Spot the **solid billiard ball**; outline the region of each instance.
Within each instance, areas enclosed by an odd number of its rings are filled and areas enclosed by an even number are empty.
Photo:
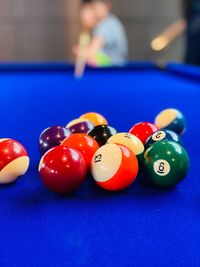
[[[99,146],[101,146],[105,145],[110,137],[117,133],[117,130],[114,128],[110,126],[106,125],[99,125],[94,128],[94,129],[89,132],[88,131],[88,135],[95,139],[97,142]]]
[[[29,166],[29,162],[30,162],[28,154],[25,148],[18,142],[14,140],[10,139],[0,139],[0,184],[8,184],[13,182],[17,180],[18,177],[24,175],[27,171]]]
[[[67,124],[66,128],[68,128],[73,134],[78,133],[85,133],[85,134],[94,128],[94,124],[88,120],[84,119],[76,119],[72,121]]]
[[[146,141],[148,138],[150,136],[155,132],[159,130],[159,128],[153,124],[151,123],[146,122],[143,122],[136,124],[130,129],[129,133],[130,133],[138,137],[142,142],[144,145],[146,142]]]
[[[46,153],[42,158],[39,165],[39,171],[41,179],[44,185],[51,191],[62,194],[70,193],[74,191],[79,188],[86,178],[87,168],[85,161],[81,153],[77,150],[63,146],[58,146],[53,148]]]
[[[80,152],[85,160],[85,161],[87,165],[89,169],[90,167],[92,158],[96,151],[98,150],[99,146],[97,142],[91,137],[85,134],[73,134],[64,140],[61,144],[62,146],[66,146],[71,148],[76,149]]]
[[[94,179],[99,186],[106,190],[111,191],[117,191],[122,190],[130,186],[135,180],[138,173],[138,161],[136,157],[130,149],[124,146],[115,144],[106,144],[97,150],[92,160],[91,169],[92,174]]]
[[[118,133],[109,138],[107,143],[109,144],[113,143],[123,145],[129,148],[137,157],[139,162],[143,161],[144,153],[144,146],[140,139],[137,137],[129,133]]]
[[[179,144],[173,141],[163,140],[165,141],[160,141],[153,144],[146,152],[144,157],[145,159],[145,166],[150,178],[152,182],[159,186],[164,187],[174,186],[180,182],[184,179],[188,172],[189,166],[189,158],[187,153],[185,149]]]
[[[151,135],[147,140],[145,144],[145,149],[147,149],[152,145],[157,142],[164,140],[167,140],[176,142],[181,144],[181,141],[179,135],[174,132],[170,130],[164,129],[166,130],[159,130]]]
[[[179,110],[175,109],[167,109],[165,110],[164,110],[158,114],[155,120],[155,125],[160,129],[168,129],[173,131],[180,135],[184,133],[186,129],[186,121],[184,116]]]
[[[95,126],[102,125],[108,125],[108,123],[106,119],[100,114],[95,112],[91,112],[87,113],[84,114],[79,118],[84,119],[91,121]]]
[[[39,148],[41,155],[43,155],[50,149],[54,147],[59,146],[64,139],[68,137],[72,134],[70,130],[64,127],[60,126],[53,126],[44,130],[41,134],[39,138]]]

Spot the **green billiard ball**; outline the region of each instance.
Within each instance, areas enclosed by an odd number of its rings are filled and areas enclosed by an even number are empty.
[[[172,131],[167,129],[163,129],[165,130],[159,130],[152,134],[147,140],[145,144],[145,148],[146,150],[155,143],[160,141],[167,140],[176,142],[180,144],[182,143],[180,138],[179,135]]]
[[[187,153],[185,149],[179,144],[173,141],[163,140],[165,141],[160,141],[153,144],[145,153],[145,167],[147,171],[152,182],[159,186],[164,187],[174,186],[183,180],[186,176],[188,172],[189,166],[189,158]]]

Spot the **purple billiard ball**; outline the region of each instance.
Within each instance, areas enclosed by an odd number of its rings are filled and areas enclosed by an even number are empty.
[[[73,134],[77,133],[81,133],[86,134],[93,129],[94,129],[94,124],[88,120],[82,119],[76,119],[72,121],[67,124],[66,128],[70,129]]]
[[[52,148],[60,145],[64,139],[68,137],[72,134],[70,130],[62,126],[53,126],[44,130],[41,134],[39,138],[39,149],[41,154],[43,155],[49,150]]]

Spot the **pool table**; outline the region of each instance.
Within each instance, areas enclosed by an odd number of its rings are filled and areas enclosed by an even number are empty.
[[[14,184],[0,187],[0,267],[54,267],[89,266],[93,267],[130,266],[150,266],[193,267],[200,266],[200,125],[199,115],[200,111],[200,68],[178,64],[159,64],[151,62],[134,62],[125,67],[98,69],[87,68],[83,78],[78,80],[73,77],[74,66],[63,63],[0,64],[0,112],[1,116],[0,133],[1,138],[9,137],[20,141],[26,148],[30,156],[31,162],[28,172]],[[184,113],[187,120],[187,131],[182,138],[191,160],[191,165],[189,173],[185,180],[176,187],[169,189],[161,189],[139,178],[129,189],[116,193],[107,192],[97,186],[89,175],[81,188],[72,194],[65,196],[60,196],[48,191],[41,183],[38,172],[38,165],[40,158],[38,150],[38,137],[44,128],[54,125],[66,125],[69,121],[78,117],[83,113],[90,111],[95,111],[103,114],[118,131],[127,131],[136,123],[142,121],[154,121],[155,116],[162,110],[171,107],[180,109]]]

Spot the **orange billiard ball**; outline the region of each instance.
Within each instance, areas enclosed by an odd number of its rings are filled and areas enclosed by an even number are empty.
[[[132,151],[128,148],[122,145],[112,144],[107,144],[98,149],[93,157],[91,165],[91,171],[94,179],[99,186],[106,190],[111,191],[117,191],[122,190],[130,186],[135,180],[137,176],[138,172],[138,161],[136,157]]]
[[[91,112],[87,113],[84,114],[79,118],[84,119],[91,121],[94,125],[94,126],[103,125],[108,125],[108,123],[106,119],[107,118],[104,118],[101,114],[94,112]]]
[[[90,168],[92,158],[96,151],[98,150],[99,146],[97,142],[91,137],[86,134],[74,134],[64,140],[61,144],[62,146],[66,146],[77,150],[82,153],[83,158],[84,158],[88,168]]]

